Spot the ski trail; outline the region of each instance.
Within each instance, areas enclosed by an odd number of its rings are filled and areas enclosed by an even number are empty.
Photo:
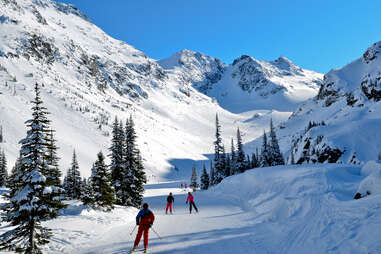
[[[156,184],[146,186],[146,191],[144,202],[149,203],[151,209],[154,213],[156,218],[153,227],[162,238],[161,241],[151,229],[150,234],[149,251],[155,253],[205,253],[213,249],[213,253],[236,253],[235,245],[242,240],[242,245],[250,249],[255,249],[256,244],[253,239],[248,242],[246,238],[253,233],[244,218],[246,213],[239,207],[227,201],[222,197],[217,198],[209,193],[199,191],[194,193],[195,199],[199,212],[190,214],[188,208],[185,203],[187,192],[178,188],[181,182],[169,182]],[[135,225],[132,223],[115,227],[106,232],[98,239],[91,244],[84,244],[85,249],[77,249],[77,253],[126,253],[132,248],[134,239],[136,234],[136,229],[132,236],[129,236]],[[166,198],[171,191],[175,198],[173,215],[165,214]],[[138,247],[142,247],[143,238]],[[234,238],[230,247],[228,243]],[[226,242],[223,244],[218,244],[221,242]]]

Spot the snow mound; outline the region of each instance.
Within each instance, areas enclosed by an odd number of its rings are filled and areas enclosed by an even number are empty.
[[[377,240],[380,233],[381,209],[381,192],[375,192],[370,198],[359,200],[352,200],[359,185],[363,185],[367,178],[371,176],[379,181],[380,177],[380,164],[369,163],[363,170],[367,172],[372,171],[368,177],[361,174],[361,166],[329,164],[298,166],[282,166],[249,170],[243,174],[227,178],[220,184],[211,190],[213,195],[225,197],[226,200],[240,206],[244,211],[243,219],[252,227],[251,241],[263,244],[264,253],[377,253],[381,248],[381,243]],[[264,243],[269,231],[271,234],[271,242]],[[380,182],[372,181],[371,187],[381,186]]]
[[[362,197],[372,194],[381,194],[381,161],[370,161],[365,164],[361,170],[362,175],[366,176],[364,180],[360,183],[357,193],[360,193]]]

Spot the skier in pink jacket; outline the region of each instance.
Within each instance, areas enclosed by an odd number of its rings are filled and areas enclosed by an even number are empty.
[[[194,198],[192,194],[189,192],[188,191],[187,201],[186,199],[186,203],[187,205],[189,201],[189,203],[190,215],[192,212],[192,205],[198,214],[198,210],[194,202]]]

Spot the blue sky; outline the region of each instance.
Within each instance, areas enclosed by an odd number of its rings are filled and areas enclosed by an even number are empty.
[[[96,24],[112,37],[122,40],[140,50],[155,59],[165,58],[184,48],[201,52],[220,59],[228,64],[241,55],[246,54],[262,60],[273,60],[283,55],[302,67],[325,73],[331,69],[341,67],[362,55],[368,46],[381,39],[381,1],[335,0],[321,0],[317,1],[301,0],[193,0],[115,0],[105,1],[83,0],[66,0],[62,2],[74,4]]]

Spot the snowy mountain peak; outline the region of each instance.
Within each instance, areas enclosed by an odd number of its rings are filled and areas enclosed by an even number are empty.
[[[259,60],[247,55],[243,55],[233,61],[231,65],[227,67],[223,78],[214,86],[214,90],[207,94],[216,98],[222,106],[234,112],[241,112],[249,110],[252,108],[263,108],[289,111],[293,111],[299,102],[306,100],[316,95],[322,80],[323,75],[312,71],[304,70],[299,67],[283,56],[272,62]]]
[[[203,68],[210,68],[210,64],[214,62],[223,68],[225,66],[219,59],[208,56],[202,53],[193,51],[188,49],[184,49],[178,52],[177,52],[170,57],[165,59],[159,60],[158,62],[163,68],[168,69],[172,69],[176,67],[184,67],[188,69]]]
[[[296,65],[290,60],[287,58],[283,56],[280,56],[279,58],[271,62],[273,65],[282,70],[288,71],[288,72],[296,74],[301,74],[303,71],[303,69]]]
[[[206,93],[211,89],[213,84],[220,80],[224,71],[225,64],[217,58],[211,57],[199,52],[195,52],[187,49],[184,49],[165,59],[159,60],[158,64],[165,69],[184,87],[191,85],[201,92]]]

